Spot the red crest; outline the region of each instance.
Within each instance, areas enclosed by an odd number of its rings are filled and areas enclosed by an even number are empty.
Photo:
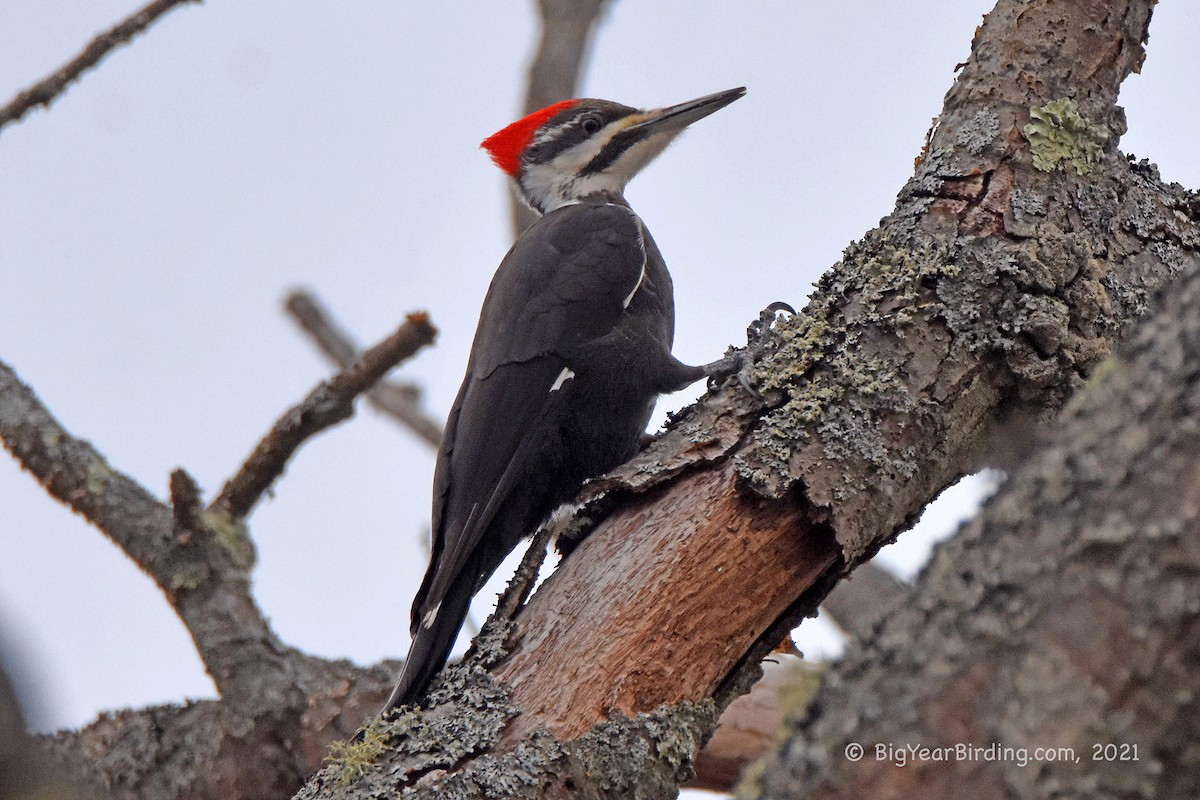
[[[578,100],[571,99],[558,102],[534,112],[502,129],[483,141],[480,146],[488,151],[493,161],[508,175],[515,177],[519,169],[521,155],[532,139],[536,131],[549,119],[559,112],[576,104]]]

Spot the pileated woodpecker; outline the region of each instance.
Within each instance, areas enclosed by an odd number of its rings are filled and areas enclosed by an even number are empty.
[[[733,355],[704,366],[686,366],[671,354],[674,324],[672,281],[649,231],[622,195],[627,182],[690,124],[744,96],[745,88],[737,88],[665,108],[645,111],[597,99],[565,100],[529,115],[487,138],[481,145],[513,180],[522,199],[542,216],[515,242],[496,272],[483,306],[466,374],[448,419],[434,477],[431,561],[411,610],[412,643],[403,672],[384,710],[417,701],[446,661],[474,595],[512,549],[587,480],[613,468],[635,455],[658,394],[677,391],[703,377],[733,372],[740,361]]]

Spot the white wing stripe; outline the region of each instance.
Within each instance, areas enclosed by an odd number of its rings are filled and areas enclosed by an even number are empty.
[[[645,279],[647,263],[647,256],[643,228],[640,220],[635,213],[630,210],[629,212],[633,219],[638,231],[638,243],[642,256],[642,261],[641,268],[638,279],[631,291],[624,299],[622,305],[622,310],[627,309]]]
[[[556,379],[550,390],[552,392],[559,390],[567,381],[575,377],[575,373],[568,367],[564,367]]]

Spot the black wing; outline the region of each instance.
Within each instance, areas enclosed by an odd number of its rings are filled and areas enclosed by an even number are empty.
[[[484,303],[467,373],[450,415],[434,478],[433,543],[430,566],[413,606],[412,628],[415,635],[423,616],[438,609],[448,591],[472,593],[527,530],[517,531],[515,540],[483,544],[495,553],[484,559],[485,576],[462,574],[473,556],[478,569],[480,547],[500,508],[553,447],[554,428],[571,401],[573,386],[570,374],[572,356],[580,347],[612,331],[646,273],[646,250],[641,223],[628,207],[606,204],[583,204],[564,207],[543,217],[517,241],[498,269]]]

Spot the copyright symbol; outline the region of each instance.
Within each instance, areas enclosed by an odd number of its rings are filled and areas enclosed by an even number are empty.
[[[863,745],[853,742],[846,746],[845,751],[845,757],[852,762],[857,762],[864,756],[864,750]]]

